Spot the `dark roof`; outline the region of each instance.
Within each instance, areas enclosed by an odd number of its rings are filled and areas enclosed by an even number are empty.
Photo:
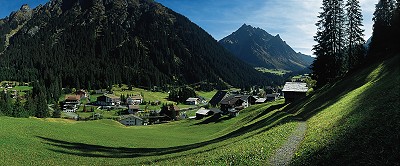
[[[230,96],[229,96],[223,99],[220,103],[226,105],[234,105],[237,101],[241,100],[244,101],[246,100],[241,99],[244,97],[240,95],[232,95]],[[247,101],[247,98],[246,99]]]
[[[222,101],[226,95],[227,93],[227,91],[218,91],[209,102],[211,106],[212,105],[214,106],[216,105]]]
[[[250,98],[253,98],[253,100],[256,100],[256,98],[252,96],[248,95],[242,95],[241,98],[242,100],[246,101]]]

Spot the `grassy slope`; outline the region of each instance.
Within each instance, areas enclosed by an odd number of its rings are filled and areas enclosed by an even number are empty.
[[[293,164],[298,165],[346,165],[351,164],[374,165],[399,165],[398,158],[400,156],[399,139],[400,124],[398,120],[400,119],[400,103],[399,99],[400,87],[400,74],[399,69],[400,55],[378,64],[373,65],[366,69],[355,73],[330,87],[326,87],[318,92],[312,97],[301,102],[294,106],[288,106],[287,111],[295,114],[297,118],[307,120],[308,124],[308,130],[305,139],[299,149]]]
[[[136,127],[125,127],[113,121],[106,120],[86,122],[80,122],[50,119],[43,120],[39,119],[20,119],[4,117],[0,117],[0,165],[23,165],[27,164],[40,165],[118,165],[124,164],[131,165],[151,164],[166,165],[171,165],[181,164],[186,165],[199,164],[203,165],[240,164],[260,164],[265,163],[274,150],[284,143],[285,140],[291,133],[298,123],[288,123],[280,125],[273,123],[287,115],[275,109],[282,106],[282,100],[274,103],[259,105],[248,108],[237,118],[222,117],[222,120],[217,122],[206,119],[202,121],[189,120],[160,125]]]
[[[146,164],[169,165],[265,165],[276,149],[280,147],[297,126],[296,120],[307,120],[308,128],[306,136],[299,148],[294,161],[293,165],[398,165],[399,147],[399,94],[400,89],[399,70],[399,56],[386,61],[357,72],[331,86],[318,91],[314,95],[296,103],[283,107],[282,101],[251,107],[245,110],[239,117],[231,119],[224,117],[218,122],[214,122],[207,119],[200,121],[183,121],[160,125],[137,127],[124,127],[114,121],[72,122],[57,120],[19,119],[0,117],[0,165],[21,165],[25,164],[68,165],[113,165],[118,164],[137,165]]]

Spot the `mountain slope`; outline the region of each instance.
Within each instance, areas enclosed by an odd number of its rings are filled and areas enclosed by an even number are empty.
[[[300,53],[296,53],[293,49],[282,40],[279,35],[273,36],[263,30],[259,28],[255,28],[249,25],[245,24],[235,32],[219,41],[224,47],[230,51],[240,59],[250,64],[254,67],[264,67],[270,69],[280,69],[294,71],[299,71],[309,67],[313,60],[313,58],[309,56]]]
[[[31,15],[22,21],[14,21],[15,17],[8,17],[0,21],[2,51],[0,67],[0,79],[24,81],[43,80],[49,87],[52,82],[71,87],[105,87],[111,84],[122,83],[148,87],[170,84],[184,84],[202,82],[217,83],[218,86],[223,86],[227,83],[238,87],[266,82],[266,77],[233,56],[216,42],[210,35],[185,17],[151,0],[92,0],[88,1],[76,0],[52,0],[45,5],[29,11]],[[7,44],[4,36],[9,36],[14,33]]]

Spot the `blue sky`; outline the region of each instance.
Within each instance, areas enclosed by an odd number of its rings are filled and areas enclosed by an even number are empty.
[[[244,23],[261,28],[273,35],[280,34],[281,38],[287,42],[296,51],[311,55],[312,53],[311,49],[314,44],[313,37],[316,32],[316,28],[315,24],[317,20],[317,16],[320,9],[322,0],[155,0],[158,2],[189,18],[192,21],[204,29],[216,39],[219,40],[235,31]],[[8,16],[11,12],[19,9],[22,4],[27,4],[33,8],[40,4],[45,4],[48,0],[0,0],[0,19]],[[370,37],[372,33],[372,15],[375,5],[379,0],[359,0],[363,10],[366,39]]]

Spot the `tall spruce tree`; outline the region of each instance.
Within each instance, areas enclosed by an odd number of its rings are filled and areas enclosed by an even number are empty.
[[[394,1],[392,0],[379,0],[378,4],[376,5],[376,9],[374,13],[373,22],[374,20],[373,31],[374,29],[373,34],[369,52],[369,55],[375,55],[379,52],[387,53],[391,47],[389,46],[392,42],[393,36],[391,33],[391,24],[393,13],[394,5]]]
[[[317,43],[318,44],[313,47],[314,53],[317,57],[312,66],[313,71],[313,75],[317,82],[318,86],[321,86],[336,78],[344,73],[346,69],[345,68],[344,63],[347,59],[344,52],[345,41],[345,37],[344,20],[345,22],[344,4],[343,0],[323,0],[322,7],[321,6],[322,11],[318,17],[320,20],[315,24],[318,28],[316,36],[314,38]]]
[[[346,8],[347,14],[346,12],[347,20],[346,24],[347,44],[347,55],[348,59],[347,64],[349,69],[351,69],[361,63],[364,57],[365,51],[363,44],[365,44],[365,41],[363,37],[364,35],[364,31],[361,27],[363,26],[362,21],[363,21],[363,17],[361,12],[361,8],[358,0],[348,0],[346,4]]]

